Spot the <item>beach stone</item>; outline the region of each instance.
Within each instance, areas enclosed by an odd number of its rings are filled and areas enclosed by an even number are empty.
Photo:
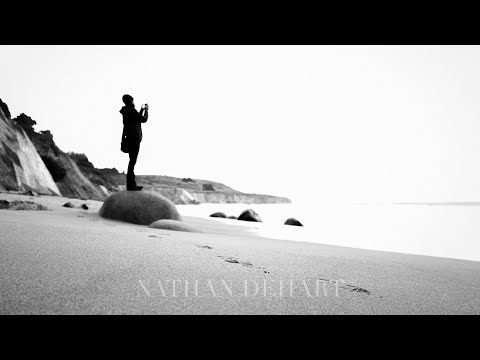
[[[262,222],[262,220],[258,214],[252,209],[248,209],[244,211],[243,211],[238,218],[238,220],[248,221],[255,222]]]
[[[41,204],[36,203],[31,201],[23,201],[15,200],[9,204],[9,209],[14,210],[31,210],[35,211],[50,210],[49,208]]]
[[[84,210],[88,210],[89,209],[87,205],[85,204],[83,204],[79,207]]]
[[[161,195],[155,192],[147,191],[131,191],[123,190],[112,194],[105,200],[99,211],[99,215],[106,218],[123,221],[136,224],[145,225],[151,224],[157,220],[168,219],[181,221],[182,219],[180,214],[172,201]]]
[[[8,209],[9,207],[9,203],[10,205],[9,201],[5,200],[0,200],[0,209]]]
[[[162,229],[167,230],[177,231],[192,232],[203,232],[191,225],[185,223],[181,221],[165,219],[161,219],[163,220],[158,220],[149,225],[150,228]]]
[[[302,226],[301,222],[294,218],[290,218],[286,220],[284,224],[285,225]]]
[[[231,216],[226,217],[229,219],[239,219],[235,216],[231,215]]]
[[[76,207],[73,203],[69,202],[66,203],[62,205],[63,207],[72,208],[76,208]]]
[[[212,214],[211,213],[210,217],[225,218],[226,218],[226,214],[222,212],[216,212]]]

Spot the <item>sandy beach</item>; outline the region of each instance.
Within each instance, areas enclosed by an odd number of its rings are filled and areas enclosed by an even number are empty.
[[[162,230],[102,218],[97,213],[103,202],[50,196],[30,196],[0,193],[0,200],[14,200],[33,201],[48,207],[51,211],[0,210],[0,314],[480,314],[480,262],[366,250],[319,244],[271,239],[260,236],[256,230],[263,225],[232,220],[184,217],[184,221],[201,229],[204,233],[194,233]],[[74,205],[88,204],[89,210],[61,207],[70,200]]]

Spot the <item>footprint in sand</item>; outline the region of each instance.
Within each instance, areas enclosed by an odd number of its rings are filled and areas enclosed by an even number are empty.
[[[171,236],[171,234],[165,233],[162,233],[158,234],[152,234],[147,236],[149,237],[158,238],[162,238],[166,236]],[[140,230],[140,232],[145,232],[142,230]]]
[[[161,236],[157,235],[148,235],[148,237],[157,238],[163,238]]]
[[[338,287],[339,289],[346,290],[346,291],[359,293],[367,295],[373,295],[371,292],[363,288],[358,287],[353,285],[347,284],[339,284]],[[337,281],[331,280],[329,279],[319,278],[319,280],[333,284],[337,284]]]
[[[237,264],[241,264],[242,266],[249,267],[253,267],[253,264],[249,262],[245,261],[240,261],[236,258],[235,257],[231,257],[217,256],[227,262]]]
[[[200,245],[196,244],[194,245],[200,248],[209,249],[213,249],[213,247],[206,245]]]
[[[364,293],[368,295],[371,295],[371,292],[367,290],[356,286],[346,284],[344,288],[352,292]]]
[[[217,256],[227,262],[235,264],[241,264],[242,266],[249,267],[254,267],[253,264],[247,261],[241,261],[237,258],[233,257]],[[260,267],[259,267],[255,267],[258,269],[262,270],[264,273],[268,274],[271,273],[264,268]]]

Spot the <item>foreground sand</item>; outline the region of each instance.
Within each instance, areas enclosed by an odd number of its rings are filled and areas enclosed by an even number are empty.
[[[11,201],[15,199],[34,201],[50,207],[53,211],[28,211],[0,210],[0,314],[480,314],[480,262],[382,252],[316,244],[268,239],[255,235],[258,224],[230,221],[231,225],[222,220],[185,217],[185,221],[200,227],[206,232],[201,234],[161,230],[104,219],[96,214],[102,202],[77,200],[47,196],[33,197],[0,193],[0,199]],[[64,208],[60,205],[68,201],[79,204],[87,203],[89,210]]]

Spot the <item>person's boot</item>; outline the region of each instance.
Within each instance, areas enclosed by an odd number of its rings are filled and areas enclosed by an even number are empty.
[[[131,185],[127,186],[127,191],[141,191],[143,188],[143,186],[138,186],[135,184],[133,185]]]
[[[133,184],[129,183],[131,184],[127,184],[126,189],[128,191],[137,191],[138,189],[138,185],[137,187],[136,183]]]
[[[126,181],[126,187],[127,191],[135,191],[139,190],[137,189],[138,187],[136,183],[135,178],[133,174],[128,174],[127,172]]]

